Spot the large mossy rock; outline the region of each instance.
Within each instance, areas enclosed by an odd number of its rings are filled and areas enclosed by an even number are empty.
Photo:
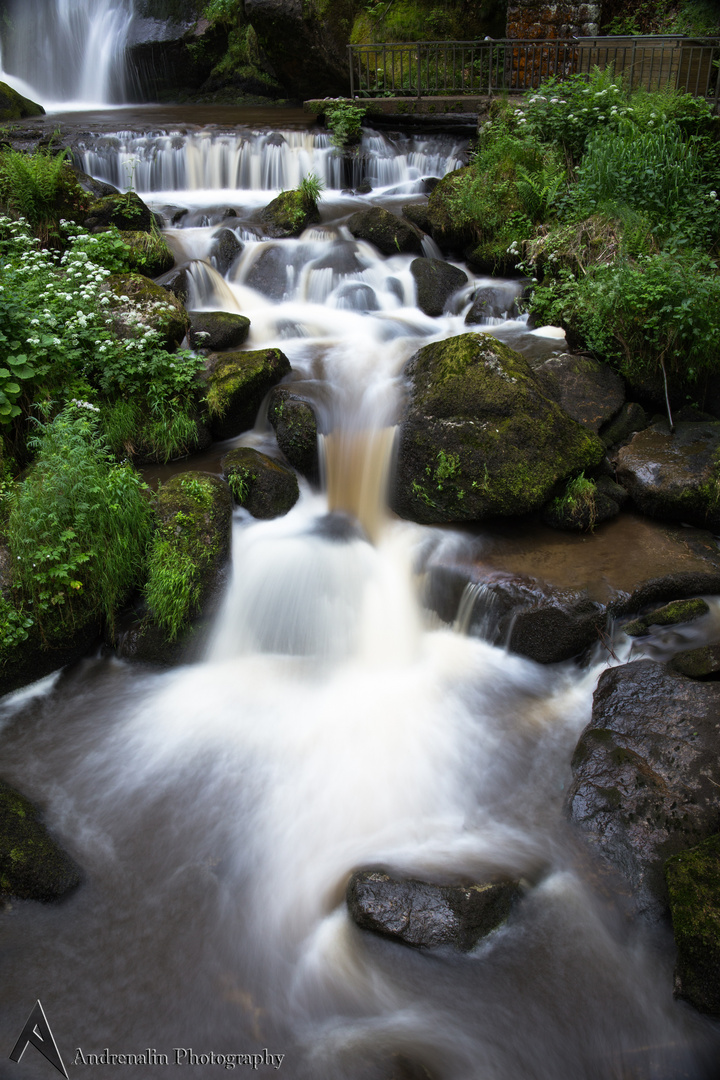
[[[246,342],[250,328],[250,321],[247,317],[236,313],[220,311],[189,312],[190,320],[189,343],[193,349],[216,351],[236,349]]]
[[[299,236],[309,226],[320,222],[320,215],[316,204],[304,197],[300,190],[282,192],[263,209],[260,215],[260,220],[266,235],[275,239],[291,238]]]
[[[437,259],[417,258],[411,264],[410,269],[416,284],[417,302],[419,308],[430,317],[436,317],[443,314],[447,302],[454,292],[463,287],[469,281],[466,273],[453,265]]]
[[[159,488],[156,507],[157,529],[149,559],[149,575],[147,584],[148,608],[118,636],[117,653],[124,658],[164,665],[180,662],[196,644],[221,595],[230,554],[232,511],[232,496],[226,483],[213,474],[189,470],[174,476]],[[167,612],[172,612],[174,623],[170,622]]]
[[[295,504],[299,497],[299,488],[296,474],[288,467],[268,456],[248,447],[241,447],[231,451],[221,459],[222,472],[239,504],[243,506],[256,518],[269,519],[285,515]]]
[[[124,194],[108,195],[93,203],[83,223],[89,231],[101,231],[114,224],[120,231],[143,232],[151,232],[154,224],[154,218],[151,210],[135,192],[128,192]]]
[[[521,894],[518,882],[511,881],[441,885],[410,879],[395,878],[380,869],[356,872],[350,880],[347,890],[347,904],[351,917],[361,927],[415,948],[431,948],[445,945],[464,951],[471,949],[480,939],[505,922]]]
[[[601,859],[623,877],[641,912],[654,919],[662,917],[667,909],[667,895],[663,873],[664,862],[671,856],[684,851],[716,832],[720,814],[720,685],[693,681],[655,661],[645,660],[606,670],[601,676],[594,696],[592,719],[580,738],[572,762],[574,779],[567,797],[568,814]]]
[[[409,403],[401,429],[393,507],[401,516],[423,523],[479,520],[490,517],[526,514],[540,507],[559,480],[599,462],[604,453],[601,441],[574,421],[544,394],[525,358],[489,335],[470,333],[425,346],[409,362],[405,370],[410,383]]]
[[[208,379],[207,402],[209,417],[209,427],[214,438],[220,440],[231,438],[253,427],[259,409],[267,392],[291,371],[290,361],[280,349],[269,348],[255,351],[228,353],[211,358],[212,367]]]
[[[457,197],[472,174],[470,166],[453,171],[443,178],[430,195],[426,209],[426,220],[432,237],[445,254],[463,252],[473,240],[472,231],[464,224],[458,226],[458,216],[453,207],[453,200]]]
[[[660,422],[637,434],[628,445],[621,447],[617,456],[617,479],[628,491],[632,500],[643,513],[665,520],[685,522],[717,531],[720,527],[720,422],[679,422],[672,433],[667,423]]]
[[[4,82],[0,82],[0,122],[7,122],[46,114],[42,106],[23,96]]]
[[[44,901],[57,900],[81,882],[80,868],[54,841],[40,820],[38,812],[32,803],[0,779],[0,895]]]
[[[421,238],[419,233],[414,227],[383,208],[375,207],[370,209],[359,211],[351,216],[347,224],[350,232],[355,238],[372,243],[385,255],[394,255],[399,253],[420,255],[422,251]]]
[[[132,272],[136,272],[151,278],[155,278],[171,270],[175,264],[175,258],[162,235],[136,230],[125,230],[120,233],[123,241],[129,249],[128,267]]]
[[[720,1018],[720,834],[716,834],[694,848],[668,860],[665,869],[677,953],[675,994],[689,1002],[702,1012]]]
[[[268,407],[268,418],[275,432],[278,445],[293,468],[312,481],[316,481],[319,473],[318,434],[317,420],[314,411],[308,402],[296,395],[286,386],[277,386],[271,392]]]
[[[162,346],[171,351],[179,346],[188,331],[190,323],[188,313],[178,299],[165,288],[141,274],[113,274],[107,278],[103,288],[113,293],[114,303],[112,310],[114,332],[121,338],[136,338],[145,335],[144,327],[149,326],[159,333]]]

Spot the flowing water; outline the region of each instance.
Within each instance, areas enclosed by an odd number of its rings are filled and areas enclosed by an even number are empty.
[[[43,806],[47,820],[85,871],[85,883],[60,906],[15,901],[0,921],[3,978],[0,1046],[11,1047],[35,999],[40,997],[66,1064],[96,1053],[147,1055],[145,1064],[124,1064],[123,1076],[150,1078],[167,1058],[206,1078],[233,1067],[280,1072],[292,1080],[384,1080],[431,1076],[439,1080],[621,1080],[707,1076],[719,1039],[710,1025],[672,999],[672,952],[630,921],[621,903],[599,884],[561,816],[573,747],[590,714],[592,692],[601,666],[546,668],[434,621],[418,602],[420,573],[428,550],[465,544],[459,531],[426,529],[391,518],[384,503],[396,422],[402,405],[404,363],[423,343],[460,332],[476,280],[457,296],[446,315],[432,320],[417,309],[409,256],[383,257],[346,231],[349,213],[371,204],[397,207],[463,159],[453,140],[367,137],[355,176],[347,177],[322,134],[252,126],[240,130],[165,125],[83,139],[84,167],[124,187],[131,180],[167,222],[169,243],[191,270],[193,308],[239,310],[251,318],[250,348],[278,345],[291,358],[293,388],[314,403],[322,433],[323,489],[303,484],[300,502],[286,517],[263,523],[236,512],[231,580],[202,660],[171,671],[152,671],[101,654],[0,703],[1,775]],[[525,879],[527,894],[509,922],[469,953],[417,952],[362,932],[348,918],[343,896],[350,873],[366,866],[443,882],[501,872]],[[319,224],[294,241],[267,241],[257,223],[257,209],[312,170],[326,182]],[[550,331],[529,332],[522,321],[500,320],[484,328],[531,355],[551,354],[565,343]],[[31,1049],[17,1066],[0,1057],[2,1080],[45,1077],[52,1069]],[[213,256],[214,233],[230,228],[244,248],[222,275]],[[209,454],[242,443],[278,453],[262,411],[254,428]],[[361,198],[341,189],[367,176],[374,190]],[[236,1054],[264,1054],[253,1066],[236,1063]]]

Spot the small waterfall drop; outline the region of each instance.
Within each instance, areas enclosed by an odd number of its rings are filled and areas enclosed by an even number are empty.
[[[113,104],[126,100],[125,65],[125,48],[134,13],[134,0],[59,0],[43,5],[44,11],[39,15],[36,4],[24,0],[10,0],[7,24],[1,28],[1,78],[47,108]]]

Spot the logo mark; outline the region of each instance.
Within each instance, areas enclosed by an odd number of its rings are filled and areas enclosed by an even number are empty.
[[[68,1080],[68,1075],[58,1049],[40,1001],[37,1000],[10,1055],[10,1059],[16,1063],[20,1061],[29,1044],[36,1049]]]

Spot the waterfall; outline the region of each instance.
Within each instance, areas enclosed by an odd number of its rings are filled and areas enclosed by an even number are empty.
[[[61,105],[65,107],[103,105],[126,100],[124,63],[126,42],[134,12],[134,0],[58,0],[46,4],[40,16],[36,4],[20,0],[11,0],[8,6],[8,19],[2,29],[0,77],[46,108]]]

